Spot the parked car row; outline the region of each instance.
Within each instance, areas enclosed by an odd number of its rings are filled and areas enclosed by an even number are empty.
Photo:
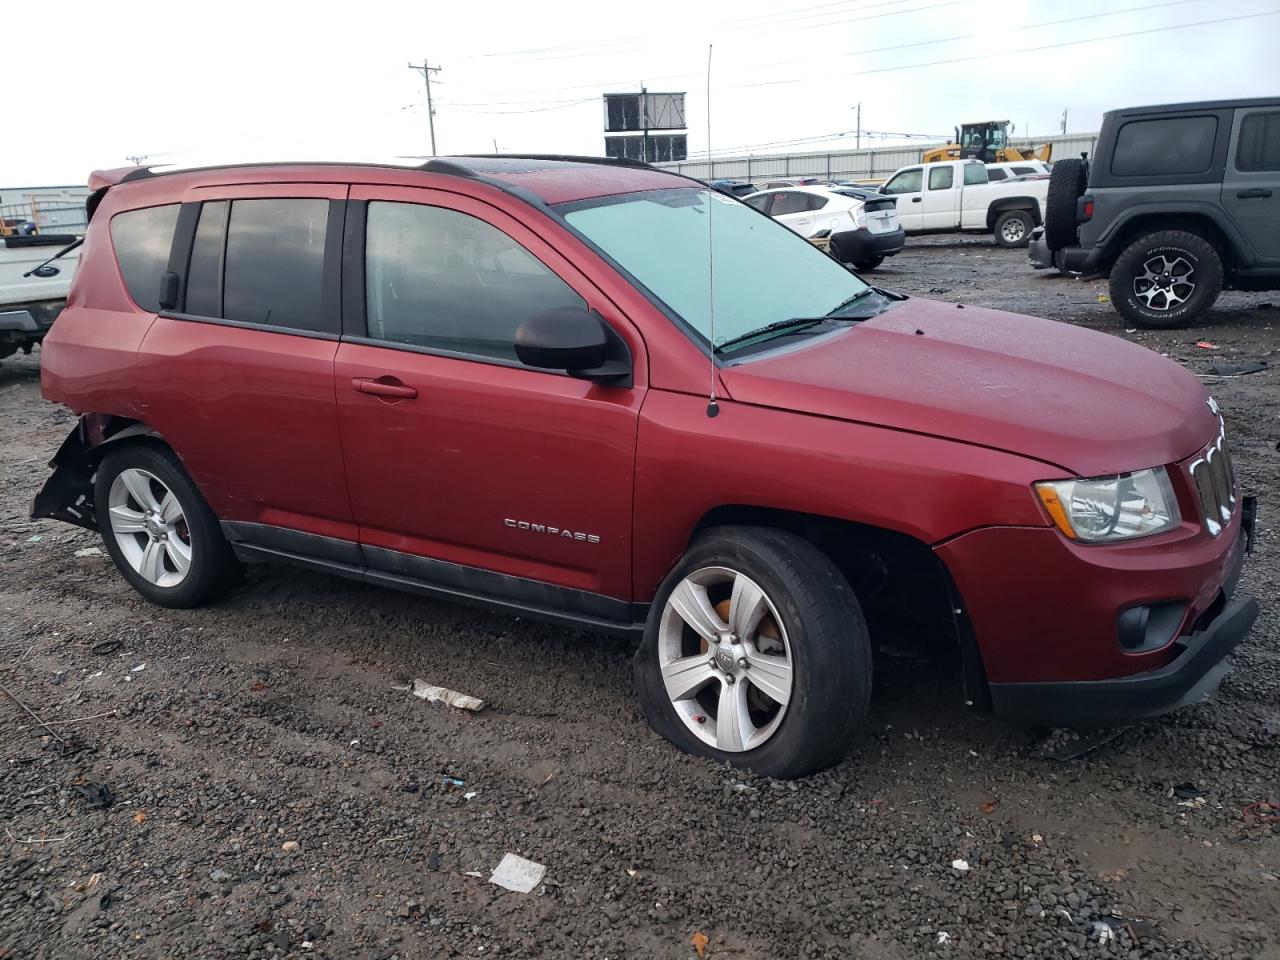
[[[755,207],[810,239],[828,238],[832,256],[861,270],[872,270],[904,247],[906,235],[961,230],[991,232],[1001,247],[1026,247],[1033,229],[1042,223],[1049,182],[1049,164],[1039,161],[987,165],[973,159],[914,164],[898,169],[881,184],[861,184],[851,180],[824,181],[814,177],[794,177],[768,181],[755,190],[751,184],[732,180],[713,180],[710,185]]]

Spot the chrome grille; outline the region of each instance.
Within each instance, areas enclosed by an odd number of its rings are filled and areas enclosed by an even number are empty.
[[[1198,493],[1204,525],[1210,535],[1217,536],[1228,523],[1236,506],[1235,477],[1223,425],[1217,438],[1189,468]]]

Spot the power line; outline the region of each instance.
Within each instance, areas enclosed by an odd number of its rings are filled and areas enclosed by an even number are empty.
[[[1037,52],[1130,37],[1253,19],[1280,14],[1280,9],[1251,14],[1180,24],[1171,25],[1096,37],[1016,49],[1004,49],[991,53],[919,63],[894,66],[810,78],[770,81],[732,85],[736,89],[795,84],[817,80],[826,80],[918,69],[965,62],[970,62],[1031,52]]]

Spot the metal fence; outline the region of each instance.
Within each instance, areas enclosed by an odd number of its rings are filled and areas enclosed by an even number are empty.
[[[62,196],[43,197],[37,194],[27,195],[21,202],[0,204],[0,217],[10,229],[28,233],[31,229],[27,224],[34,224],[34,231],[40,233],[83,233],[87,228],[87,215],[84,201],[70,200]]]
[[[700,179],[736,179],[755,182],[772,178],[807,176],[829,179],[870,179],[886,177],[900,167],[919,162],[923,151],[943,144],[931,144],[869,148],[860,150],[813,153],[749,155],[656,164],[656,166]],[[1052,159],[1078,157],[1082,151],[1092,155],[1097,139],[1096,132],[1047,138],[1012,138],[1010,144],[1020,147],[1038,147],[1045,143],[1053,143]]]

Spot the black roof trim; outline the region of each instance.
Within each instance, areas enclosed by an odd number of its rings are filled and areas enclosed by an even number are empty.
[[[1265,97],[1263,98],[1245,98],[1230,100],[1203,101],[1166,104],[1156,104],[1119,108],[1107,111],[1105,115],[1118,115],[1172,113],[1263,107],[1268,106],[1280,106],[1280,97]]]
[[[466,154],[457,156],[464,159],[478,159],[495,160],[510,159],[620,166],[658,170],[651,164],[633,159],[594,156],[555,154],[524,154],[503,153],[499,154]]]

